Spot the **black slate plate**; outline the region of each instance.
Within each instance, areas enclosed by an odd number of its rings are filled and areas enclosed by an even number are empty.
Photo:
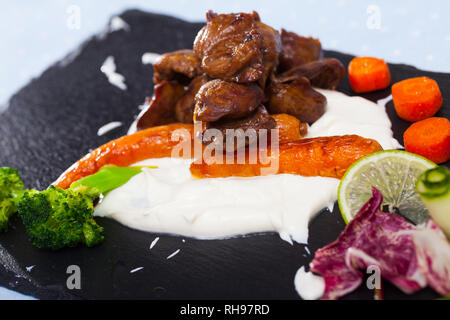
[[[22,223],[16,217],[8,234],[0,234],[0,285],[44,299],[57,298],[220,299],[298,299],[293,283],[295,272],[300,266],[308,264],[312,258],[301,244],[290,245],[281,240],[277,234],[251,235],[247,237],[216,241],[203,241],[173,236],[152,234],[129,229],[112,220],[97,219],[105,229],[105,242],[91,249],[82,247],[52,252],[34,248],[27,242]],[[193,40],[202,24],[185,22],[174,18],[132,10],[122,14],[122,18],[131,26],[131,32],[119,31],[100,37],[94,37],[85,42],[79,50],[61,62],[55,64],[13,96],[8,110],[0,116],[0,165],[18,168],[28,187],[45,188],[68,167],[91,149],[124,134],[145,97],[152,94],[152,66],[141,64],[141,55],[146,52],[162,53],[192,46]],[[336,207],[332,213],[324,211],[310,224],[310,252],[314,251],[335,239],[345,226]],[[424,72],[405,65],[390,65],[393,83],[406,78],[427,75],[438,81],[445,101],[450,101],[450,74]],[[99,68],[108,55],[114,56],[119,72],[125,76],[128,90],[122,91],[109,84]],[[406,296],[389,284],[385,284],[385,298],[432,298],[437,297],[429,288],[411,296]],[[81,269],[81,290],[69,290],[66,286],[68,265],[78,265]],[[409,124],[397,118],[391,101],[387,106],[397,139],[402,143],[402,133]],[[98,128],[111,121],[122,121],[125,125],[101,137],[97,136]],[[371,299],[374,294],[362,286],[357,292],[347,295],[347,299]],[[339,58],[346,66],[352,56],[326,50],[326,56]],[[389,95],[389,90],[363,95],[374,101]],[[352,94],[346,78],[338,90]],[[447,104],[438,115],[449,118],[450,109]],[[157,235],[161,239],[150,252],[149,245]],[[169,261],[165,258],[177,249],[181,252]],[[139,267],[145,268],[133,274],[129,271]],[[36,265],[29,273],[26,266]]]

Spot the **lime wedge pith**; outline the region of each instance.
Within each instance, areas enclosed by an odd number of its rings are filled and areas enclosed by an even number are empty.
[[[354,163],[347,171],[340,183],[338,191],[338,201],[340,210],[345,221],[347,223],[352,219],[366,202],[371,198],[372,194],[371,187],[375,187],[380,190],[384,197],[383,206],[388,205],[390,212],[397,212],[414,223],[419,224],[425,222],[428,217],[428,212],[426,207],[420,197],[416,192],[415,187],[416,182],[421,173],[428,169],[435,167],[437,165],[425,158],[408,152],[396,150],[387,150],[378,152],[365,157]]]

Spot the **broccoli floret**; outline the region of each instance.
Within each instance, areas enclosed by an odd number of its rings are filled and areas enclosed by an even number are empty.
[[[17,205],[19,200],[25,191],[24,189],[24,185],[17,171],[12,168],[0,168],[0,232],[7,231],[9,219],[17,212]]]
[[[140,172],[143,167],[124,167],[106,166],[97,173],[81,179],[73,183],[70,188],[66,190],[52,186],[44,191],[24,190],[24,186],[16,170],[11,168],[0,168],[0,230],[6,227],[9,217],[18,210],[19,215],[23,222],[29,237],[30,242],[36,247],[56,250],[65,247],[73,247],[79,244],[84,244],[90,247],[103,241],[103,228],[98,225],[93,218],[94,208],[94,201],[100,196],[124,184],[132,177]]]
[[[66,190],[52,186],[48,189],[40,192],[36,191],[30,191],[25,193],[18,204],[18,211],[27,231],[31,243],[36,247],[56,250],[65,247],[73,247],[80,244],[84,244],[90,247],[102,242],[104,238],[102,234],[103,228],[98,225],[93,218],[94,207],[93,202],[99,195],[94,188],[82,187]]]

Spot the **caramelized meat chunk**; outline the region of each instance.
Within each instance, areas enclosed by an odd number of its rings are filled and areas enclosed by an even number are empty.
[[[195,78],[190,83],[186,92],[176,104],[175,111],[175,117],[178,122],[187,123],[193,123],[193,118],[195,103],[195,97],[198,92],[202,86],[208,82],[209,80],[208,76],[203,75]]]
[[[195,97],[194,120],[198,121],[213,122],[222,119],[236,119],[244,117],[253,112],[263,101],[264,93],[258,85],[254,84],[241,84],[215,79],[204,84],[200,89]]]
[[[309,80],[305,78],[301,78],[290,83],[272,83],[268,88],[267,92],[269,101],[268,106],[269,112],[273,114],[282,113],[286,113],[295,116],[302,122],[313,123],[324,114],[326,105],[326,97],[312,88]]]
[[[264,89],[266,81],[273,72],[275,72],[278,66],[279,57],[281,50],[281,40],[279,32],[271,27],[261,22],[256,22],[257,29],[258,29],[262,36],[263,63],[264,69],[263,77],[260,79],[259,83]]]
[[[327,89],[335,89],[339,84],[345,75],[345,68],[339,60],[332,58],[326,58],[301,65],[287,71],[278,76],[275,81],[284,82],[288,82],[306,77],[310,80],[312,86]]]
[[[259,15],[255,12],[248,14],[244,13],[228,14],[217,14],[210,11],[207,14],[207,23],[205,27],[201,29],[196,38],[194,44],[194,52],[201,60],[201,66],[204,72],[213,78],[219,78],[225,80],[238,82],[242,83],[259,81],[264,75],[263,54],[262,46],[263,44],[262,35],[256,23],[260,21]]]
[[[228,152],[239,149],[253,143],[257,140],[261,129],[267,130],[267,135],[270,129],[274,129],[278,123],[268,113],[266,109],[263,105],[260,105],[252,114],[244,118],[233,120],[221,120],[216,122],[208,123],[206,126],[206,130],[213,128],[218,130],[221,132],[222,142],[224,145],[224,150]],[[203,131],[203,143],[209,143],[219,138],[215,136],[209,137]],[[227,138],[228,133],[233,135],[227,139],[234,142],[232,146],[226,146]],[[252,132],[248,130],[252,128]],[[232,148],[232,150],[228,149]]]
[[[155,86],[154,94],[152,98],[148,97],[144,108],[138,117],[137,124],[137,129],[141,130],[152,127],[176,122],[175,115],[175,106],[177,102],[183,95],[185,91],[183,86],[175,82],[169,82],[165,80]]]
[[[282,49],[279,60],[280,60],[279,67],[280,71],[282,72],[303,64],[314,61],[320,58],[322,53],[321,45],[320,40],[309,37],[304,37],[300,36],[293,32],[289,32],[283,29],[282,28],[281,35]]]
[[[201,70],[200,62],[192,50],[180,50],[164,54],[163,54],[153,66],[154,72],[153,82],[157,84],[165,80],[176,80],[182,84],[189,83],[190,79],[191,79],[202,73]]]

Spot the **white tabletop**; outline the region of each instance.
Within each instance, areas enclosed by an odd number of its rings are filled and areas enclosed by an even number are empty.
[[[450,11],[450,1],[428,0],[399,0],[395,1],[381,0],[311,0],[295,1],[279,0],[275,1],[255,0],[217,0],[199,1],[177,0],[152,1],[140,0],[105,0],[101,1],[83,0],[2,1],[0,15],[0,105],[5,105],[10,96],[32,78],[37,76],[53,62],[61,58],[74,49],[86,38],[103,29],[110,17],[130,8],[135,8],[174,15],[190,21],[203,21],[206,10],[211,9],[220,12],[258,11],[264,22],[278,28],[282,27],[301,34],[320,38],[324,48],[336,50],[357,55],[374,56],[382,58],[389,62],[410,64],[422,69],[433,71],[450,72],[450,20],[447,16]],[[0,298],[6,299],[27,298],[12,291],[0,288]]]

